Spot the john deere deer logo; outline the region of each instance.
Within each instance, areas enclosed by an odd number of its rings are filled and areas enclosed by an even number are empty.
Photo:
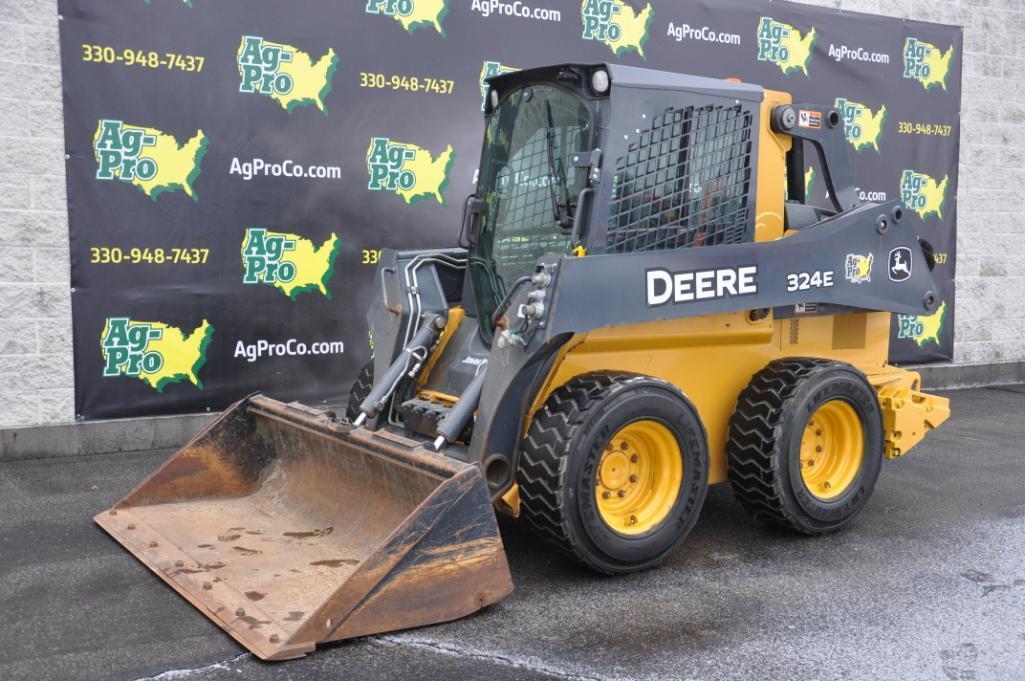
[[[888,274],[891,281],[900,282],[907,280],[911,276],[912,266],[912,253],[910,248],[906,247],[897,247],[890,251],[889,258]]]

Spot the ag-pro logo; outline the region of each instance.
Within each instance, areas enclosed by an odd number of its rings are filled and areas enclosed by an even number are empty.
[[[646,59],[644,47],[648,39],[648,30],[655,14],[649,1],[643,9],[637,11],[623,0],[581,0],[581,17],[583,25],[582,39],[604,43],[616,57],[629,52],[634,52]]]
[[[942,301],[938,309],[932,315],[917,315],[897,314],[897,338],[912,340],[917,343],[919,347],[923,347],[928,343],[934,343],[938,346],[941,345],[941,334],[943,330],[947,309],[946,301]]]
[[[162,193],[180,190],[198,201],[192,185],[201,172],[201,162],[206,152],[207,138],[201,129],[186,143],[179,144],[174,136],[153,128],[129,125],[119,120],[104,119],[99,121],[93,140],[94,157],[97,163],[96,179],[101,181],[118,180],[131,184],[154,200]]]
[[[949,184],[949,177],[945,175],[940,183],[930,176],[906,168],[902,173],[900,187],[901,200],[906,209],[916,212],[923,220],[934,214],[941,219],[947,191]]]
[[[138,378],[160,393],[167,385],[187,380],[202,390],[199,373],[206,360],[206,350],[213,336],[214,328],[205,320],[187,336],[179,328],[160,322],[135,321],[126,317],[115,317],[107,319],[100,338],[100,345],[104,377],[128,376]]]
[[[809,76],[808,69],[817,35],[815,27],[813,27],[804,35],[792,25],[777,21],[770,17],[761,17],[758,24],[757,37],[758,51],[757,60],[776,64],[786,76],[792,71],[800,71]]]
[[[407,32],[411,34],[420,27],[433,27],[443,38],[445,35],[442,23],[449,10],[449,0],[366,0],[365,12],[369,14],[377,14],[389,16],[398,21]]]
[[[866,105],[840,97],[835,100],[834,106],[840,113],[844,122],[846,139],[857,152],[870,147],[879,152],[879,141],[883,133],[887,112],[884,104],[875,113]]]
[[[385,137],[371,138],[366,157],[366,164],[369,177],[368,189],[372,191],[388,191],[399,195],[408,204],[413,204],[424,198],[433,197],[439,204],[444,205],[443,193],[449,179],[449,175],[456,156],[451,145],[435,157],[429,151],[411,143],[395,141]]]
[[[503,74],[515,72],[521,70],[518,68],[510,67],[494,61],[484,61],[480,77],[480,87],[482,99],[481,110],[485,109],[488,90],[488,79]]]
[[[142,181],[151,180],[156,177],[158,167],[155,159],[141,156],[144,147],[151,147],[156,145],[156,135],[147,132],[145,128],[125,127],[122,121],[101,120],[94,141],[94,150],[98,163],[96,178],[104,180],[121,179],[125,181],[131,181],[137,178]]]
[[[874,255],[870,252],[867,256],[858,254],[847,254],[845,261],[845,276],[848,281],[856,284],[867,283],[871,282],[871,273],[874,260]]]
[[[942,87],[943,91],[947,89],[947,81],[954,52],[953,45],[949,46],[945,53],[936,46],[913,37],[907,37],[903,51],[904,63],[903,78],[916,80],[927,90],[936,87]]]
[[[300,106],[314,105],[326,115],[327,111],[324,100],[331,90],[333,78],[339,59],[332,48],[314,62],[309,54],[287,44],[270,42],[259,36],[243,36],[237,54],[237,63],[240,76],[239,92],[269,96],[290,113]]]
[[[263,284],[272,286],[294,301],[300,292],[318,291],[330,300],[331,296],[327,286],[334,272],[334,264],[341,245],[338,237],[332,233],[328,239],[318,246],[312,241],[291,233],[275,232],[262,228],[248,228],[244,237],[241,249],[243,268],[243,284]]]

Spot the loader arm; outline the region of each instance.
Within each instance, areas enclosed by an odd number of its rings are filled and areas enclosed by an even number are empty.
[[[539,264],[552,274],[553,281],[545,298],[548,311],[541,330],[547,339],[566,332],[583,333],[596,328],[735,311],[791,307],[811,303],[908,314],[929,314],[937,308],[936,286],[915,231],[905,221],[898,201],[882,204],[866,204],[775,241],[730,245],[707,249],[686,249],[565,259]],[[887,257],[897,249],[910,255],[910,277],[896,282],[887,273]],[[805,287],[801,274],[822,274]],[[600,307],[590,303],[595,300],[604,301]]]

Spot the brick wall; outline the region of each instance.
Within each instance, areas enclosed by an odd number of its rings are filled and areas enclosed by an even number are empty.
[[[57,12],[55,0],[0,0],[0,30],[7,46],[0,53],[0,426],[63,422],[74,418],[68,238]]]
[[[0,28],[7,41],[0,63],[0,427],[69,421],[74,419],[68,251],[56,0],[0,0]],[[958,247],[955,363],[1025,360],[1025,257],[1025,228],[1020,218],[1025,201],[1019,188],[1025,185],[1025,0],[810,0],[810,4],[965,26],[965,38]]]

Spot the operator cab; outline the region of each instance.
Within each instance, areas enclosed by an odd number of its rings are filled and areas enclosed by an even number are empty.
[[[613,65],[558,65],[505,74],[490,79],[485,107],[486,127],[476,193],[467,198],[461,245],[469,249],[463,300],[469,316],[476,317],[482,342],[489,347],[504,316],[510,324],[516,322],[504,307],[517,288],[527,283],[541,257],[648,251],[739,243],[754,240],[754,196],[758,116],[764,90],[754,85]]]

